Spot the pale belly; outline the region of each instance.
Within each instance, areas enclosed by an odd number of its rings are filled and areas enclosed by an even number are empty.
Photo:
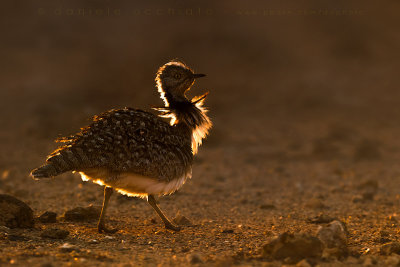
[[[145,198],[150,194],[155,195],[166,195],[174,193],[177,190],[186,182],[187,178],[191,178],[191,170],[184,174],[180,177],[173,179],[169,181],[161,181],[155,178],[148,177],[132,173],[125,173],[119,174],[117,178],[112,179],[108,178],[106,171],[98,170],[86,170],[79,172],[81,176],[82,180],[86,181],[90,180],[100,185],[104,185],[109,186],[113,188],[118,192],[125,195],[138,197]]]

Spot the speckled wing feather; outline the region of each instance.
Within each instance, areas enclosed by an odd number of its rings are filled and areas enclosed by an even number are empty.
[[[82,128],[80,133],[58,140],[65,144],[52,153],[46,161],[65,171],[71,170],[82,171],[86,169],[99,168],[103,167],[115,175],[124,172],[129,172],[158,179],[164,181],[169,181],[182,175],[190,168],[193,158],[191,147],[191,133],[186,129],[170,125],[157,116],[137,109],[126,108],[118,110],[111,110],[95,117],[93,123],[86,128]]]

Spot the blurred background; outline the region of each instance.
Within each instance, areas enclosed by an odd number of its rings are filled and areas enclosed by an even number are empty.
[[[64,174],[54,179],[35,181],[28,177],[30,171],[44,163],[46,157],[56,146],[54,139],[74,133],[89,123],[92,116],[112,108],[133,107],[147,110],[162,103],[156,90],[154,78],[158,68],[175,57],[184,61],[197,72],[207,74],[206,78],[197,80],[188,97],[210,92],[206,102],[214,126],[195,159],[193,177],[178,193],[162,199],[161,205],[168,215],[183,214],[200,227],[187,228],[173,237],[167,232],[160,231],[161,223],[145,202],[116,196],[109,208],[110,225],[121,229],[111,248],[106,241],[92,247],[113,260],[131,262],[133,255],[139,262],[150,260],[149,267],[174,258],[186,263],[186,254],[199,250],[212,262],[221,255],[247,252],[256,253],[269,237],[285,232],[314,231],[317,226],[308,219],[322,212],[345,221],[350,232],[349,245],[352,255],[358,257],[363,253],[379,254],[380,240],[398,240],[397,212],[400,208],[400,89],[400,23],[399,19],[400,1],[320,1],[312,0],[290,1],[100,1],[96,0],[32,1],[6,1],[0,3],[0,193],[12,194],[29,204],[37,215],[49,210],[61,214],[71,207],[102,204],[102,189],[95,184],[82,182],[77,174]],[[105,240],[94,231],[95,223],[61,223],[56,226],[71,230],[71,241],[84,248],[91,239]],[[41,240],[38,231],[32,231],[33,245],[51,247],[50,255],[58,255],[57,243]],[[22,246],[3,244],[3,261],[8,262]],[[119,241],[127,240],[129,247],[118,250],[118,246],[126,246]],[[22,255],[32,255],[30,244]],[[372,192],[363,192],[365,185],[373,188]]]
[[[1,142],[0,167],[6,180],[11,170],[15,173],[15,181],[26,181],[29,171],[43,162],[46,155],[57,146],[51,140],[73,133],[88,123],[91,116],[108,109],[127,106],[145,109],[162,104],[155,87],[154,77],[158,67],[175,58],[181,59],[196,71],[207,74],[207,78],[198,81],[188,95],[193,96],[211,91],[206,102],[215,126],[200,152],[198,162],[214,157],[220,159],[211,169],[227,176],[256,175],[266,177],[262,167],[269,162],[288,162],[300,160],[326,160],[349,161],[383,159],[396,161],[400,155],[399,126],[400,108],[399,77],[400,58],[399,1],[385,1],[378,4],[374,1],[267,1],[155,1],[136,3],[129,1],[71,1],[38,1],[27,3],[16,1],[3,1],[1,10],[0,75],[0,100]]]

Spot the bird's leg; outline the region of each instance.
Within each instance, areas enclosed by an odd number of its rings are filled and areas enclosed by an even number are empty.
[[[181,229],[180,227],[176,226],[169,221],[168,219],[160,209],[157,204],[155,199],[153,195],[148,195],[148,203],[150,204],[160,217],[164,223],[166,228],[175,231],[180,231]]]
[[[109,200],[113,192],[113,190],[111,187],[105,186],[104,191],[104,197],[103,204],[100,216],[98,223],[98,232],[101,233],[103,232],[108,233],[114,233],[118,230],[116,229],[110,229],[106,228],[104,220],[105,220],[105,215]]]

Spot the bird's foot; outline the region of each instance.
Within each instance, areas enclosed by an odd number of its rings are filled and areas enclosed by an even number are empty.
[[[107,228],[105,225],[98,225],[98,232],[101,233],[107,233],[112,234],[117,232],[119,230],[117,229],[111,228]]]
[[[172,230],[177,232],[181,230],[181,227],[174,225],[171,223],[166,223],[165,226],[166,229]]]

